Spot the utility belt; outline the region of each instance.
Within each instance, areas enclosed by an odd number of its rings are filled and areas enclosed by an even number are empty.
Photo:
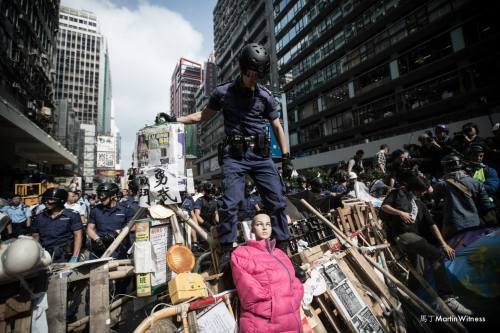
[[[253,152],[260,155],[265,158],[268,158],[270,155],[270,139],[267,133],[262,133],[256,135],[248,136],[236,135],[232,135],[226,136],[222,143],[219,144],[218,149],[218,155],[219,165],[222,165],[225,146],[229,146],[229,152],[230,156],[237,159],[241,159],[245,153],[249,149],[253,149]]]

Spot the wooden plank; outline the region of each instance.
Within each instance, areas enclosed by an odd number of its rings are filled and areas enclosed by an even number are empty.
[[[345,209],[341,208],[337,208],[337,212],[342,226],[342,230],[344,234],[348,235],[349,234],[348,225],[345,218]]]
[[[360,287],[359,283],[363,281],[361,281],[357,278],[348,265],[342,258],[337,258],[337,262],[340,268],[346,277],[352,284],[356,290],[363,300],[364,303],[369,306],[373,313],[377,318],[386,331],[390,331],[389,328],[389,324],[383,314],[383,310],[378,303],[373,300],[372,298],[368,296],[365,290]]]
[[[361,209],[360,205],[355,205],[352,210],[353,212],[353,217],[356,224],[356,226],[357,230],[361,229],[365,226],[365,222]]]
[[[350,231],[351,233],[356,231],[357,229],[354,224],[353,219],[353,215],[352,217],[351,211],[347,216],[346,214],[346,219],[350,228]]]
[[[374,269],[362,255],[353,248],[346,249],[347,257],[352,263],[352,269],[358,273],[364,280],[368,281],[369,286],[374,289],[375,292],[384,296],[393,306],[397,306],[397,302],[392,296],[388,288],[381,280],[376,274]]]
[[[24,317],[16,319],[15,321],[14,328],[14,333],[22,333],[31,332],[31,315],[29,315]]]
[[[54,274],[49,277],[49,282],[47,294],[48,307],[47,312],[47,319],[49,332],[54,333],[65,332],[66,330],[67,295],[67,277],[62,274]]]
[[[94,333],[109,332],[110,317],[109,294],[109,268],[107,263],[95,267],[91,270],[90,277],[90,333]]]

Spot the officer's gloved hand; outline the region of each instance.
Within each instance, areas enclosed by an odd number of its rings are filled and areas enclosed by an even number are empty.
[[[69,263],[77,263],[78,261],[78,256],[72,256],[69,261]]]
[[[158,125],[165,124],[163,123],[177,122],[177,119],[174,117],[166,113],[162,112],[160,113],[158,113],[155,119],[155,124]]]
[[[282,163],[282,167],[283,177],[284,179],[289,180],[291,177],[292,173],[294,169],[292,162],[291,163],[292,158],[291,158],[289,153],[285,153],[287,154],[283,154],[281,159]]]
[[[94,242],[94,252],[99,255],[101,255],[105,252],[107,248],[102,239],[101,238],[97,238]]]

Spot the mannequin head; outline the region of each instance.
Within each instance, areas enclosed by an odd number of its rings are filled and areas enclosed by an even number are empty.
[[[270,216],[264,213],[257,213],[254,217],[252,221],[252,231],[255,235],[256,236],[256,240],[262,240],[271,238],[272,228]]]

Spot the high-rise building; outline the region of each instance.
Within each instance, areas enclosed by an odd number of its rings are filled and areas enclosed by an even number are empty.
[[[216,87],[217,77],[217,68],[215,64],[215,58],[213,52],[204,64],[203,73],[203,79],[201,84],[195,95],[196,107],[196,112],[202,111],[207,105],[211,94]],[[211,126],[206,123],[197,125],[197,136],[198,158],[202,157],[204,153],[203,149],[207,150],[207,147],[211,146],[211,142],[218,142],[217,138],[214,138],[210,130]],[[193,176],[199,176],[199,164],[195,162],[195,163],[188,167],[193,169]],[[212,167],[218,168],[218,164],[213,163]],[[208,123],[211,124],[213,120],[209,120]]]
[[[106,40],[99,30],[99,23],[96,16],[92,12],[61,6],[59,17],[59,26],[57,56],[56,99],[67,99],[76,112],[82,124],[96,125],[98,134],[109,135],[111,128],[111,81],[108,48]]]
[[[418,137],[418,133],[440,123],[450,123],[453,130],[472,117],[482,128],[491,129],[491,120],[498,117],[499,94],[495,92],[496,78],[499,73],[498,45],[500,40],[496,11],[469,0],[388,0],[368,1],[350,0],[330,1],[276,0],[274,14],[278,65],[281,84],[286,93],[291,151],[297,158],[293,164],[299,169],[331,164],[348,159],[357,149],[364,148],[366,157],[374,156],[381,143],[387,143],[395,149]]]
[[[61,100],[56,102],[54,128],[54,138],[57,140],[75,155],[79,158],[79,162],[81,162],[83,158],[83,147],[82,143],[84,134],[80,127],[80,122],[74,110],[67,100]],[[78,163],[77,173],[80,174],[82,170],[81,169],[82,163]]]
[[[0,140],[2,144],[2,157],[0,161],[0,192],[8,193],[13,191],[13,183],[28,177],[33,170],[50,173],[55,165],[76,164],[77,160],[74,155],[53,138],[54,132],[53,126],[55,103],[53,88],[54,76],[54,57],[56,53],[56,39],[58,24],[59,1],[33,1],[0,1]]]
[[[217,83],[223,83],[237,78],[240,72],[238,58],[240,50],[248,43],[255,42],[264,45],[270,54],[271,62],[270,73],[262,82],[270,91],[279,92],[279,86],[275,48],[273,12],[272,0],[219,0],[213,12],[214,28],[214,45],[215,61],[217,69]],[[201,180],[218,177],[220,171],[217,159],[217,147],[224,137],[222,113],[217,113],[213,118],[200,125],[200,146],[202,157],[197,161],[199,172],[194,178]]]
[[[195,94],[201,83],[202,77],[202,68],[201,64],[195,62],[184,58],[181,58],[177,64],[171,78],[170,98],[171,108],[171,115],[177,117],[183,116],[194,112],[195,108]]]
[[[273,7],[272,0],[219,0],[216,5],[213,12],[214,28],[214,47],[218,72],[218,81],[221,83],[234,79],[239,75],[239,67],[238,56],[241,49],[248,43],[255,42],[265,46],[269,52],[271,59],[270,75],[262,81],[271,91],[278,90],[278,76],[277,72],[274,33]]]
[[[170,98],[171,108],[171,115],[178,117],[196,112],[196,102],[195,95],[200,86],[202,79],[202,68],[201,64],[195,62],[182,57],[177,64],[171,78]],[[185,125],[185,151],[188,168],[191,168],[192,161],[198,157],[197,125]]]
[[[104,165],[101,162],[97,163],[97,153],[95,145],[98,135],[111,136],[111,115],[112,93],[109,56],[106,38],[100,33],[99,22],[95,14],[86,10],[61,6],[59,17],[59,26],[57,56],[56,96],[60,100],[67,100],[80,120],[84,133],[83,170],[84,182],[88,188],[96,174],[97,164]]]

